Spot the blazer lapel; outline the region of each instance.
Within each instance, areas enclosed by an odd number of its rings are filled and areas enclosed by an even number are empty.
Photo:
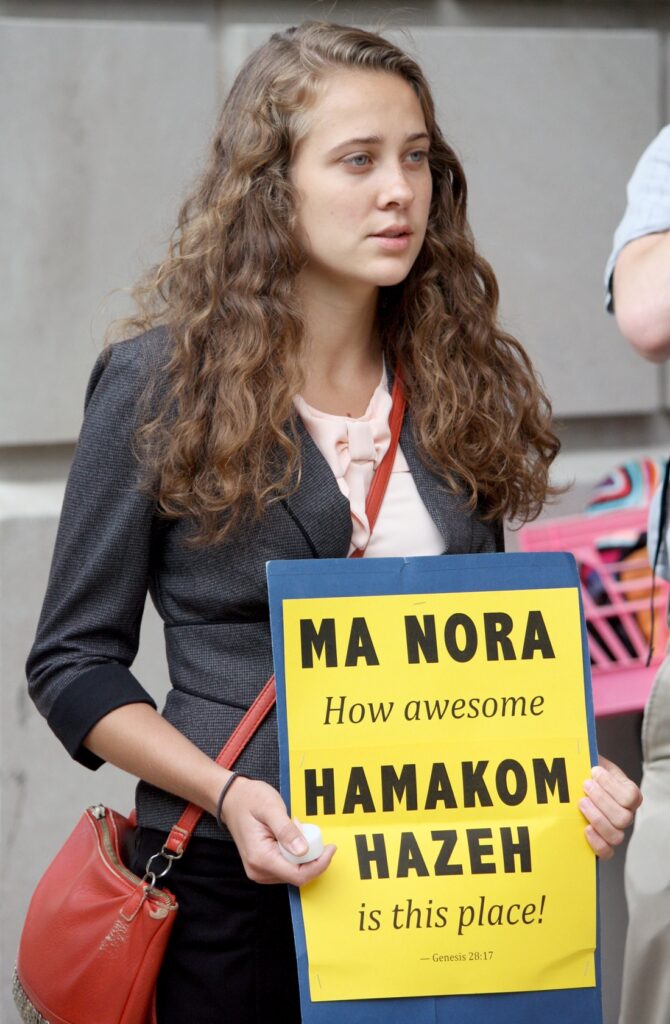
[[[299,486],[282,504],[303,535],[314,557],[346,557],[351,543],[352,528],[349,501],[341,491],[331,469],[299,417],[297,421],[301,452],[301,476]]]

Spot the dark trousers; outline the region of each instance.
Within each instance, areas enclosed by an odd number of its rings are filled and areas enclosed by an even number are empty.
[[[300,1018],[296,962],[286,885],[260,885],[247,879],[236,847],[232,842],[193,838],[181,861],[175,861],[163,883],[178,899],[179,907],[157,987],[157,1024],[264,1024],[273,1019],[287,1024],[299,1024]],[[159,850],[167,837],[163,832],[138,828],[132,869],[141,876],[148,858]]]

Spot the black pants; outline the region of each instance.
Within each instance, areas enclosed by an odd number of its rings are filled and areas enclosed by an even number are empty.
[[[157,996],[157,1024],[265,1024],[272,1020],[300,1024],[297,972],[287,889],[286,885],[260,885],[247,879],[236,847],[232,842],[193,838],[181,861],[174,862],[164,884],[178,899],[179,908],[158,983]],[[159,850],[167,837],[164,832],[138,828],[132,869],[142,876],[148,857]]]

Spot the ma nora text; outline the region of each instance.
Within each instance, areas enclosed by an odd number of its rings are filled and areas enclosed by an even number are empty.
[[[484,612],[478,620],[460,611],[449,615],[439,630],[435,615],[404,615],[402,623],[408,665],[438,663],[443,657],[461,663],[471,661],[481,647],[488,661],[532,660],[537,655],[545,659],[555,657],[551,640],[541,610],[529,610],[523,623],[516,623],[507,612]],[[318,623],[311,618],[300,619],[300,643],[302,669],[312,669],[317,661],[329,668],[356,668],[362,660],[368,666],[380,665],[377,647],[365,616],[353,616],[348,624],[329,617],[322,618]],[[393,629],[393,623],[388,623],[386,628]]]

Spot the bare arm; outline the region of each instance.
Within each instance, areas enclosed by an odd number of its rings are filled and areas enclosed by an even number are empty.
[[[83,744],[100,757],[160,788],[197,804],[210,813],[215,815],[217,799],[231,772],[215,763],[148,705],[137,703],[122,706],[105,715],[87,734]],[[226,795],[222,816],[237,845],[247,874],[252,880],[263,883],[285,882],[301,885],[322,873],[328,866],[336,849],[329,845],[317,860],[303,865],[289,864],[276,847],[278,841],[298,854],[305,853],[306,844],[298,828],[288,816],[280,794],[264,782],[238,778]]]
[[[620,253],[615,268],[613,281],[615,314],[620,330],[633,347],[644,357],[654,362],[661,362],[670,356],[670,232],[645,235],[627,244]]]

